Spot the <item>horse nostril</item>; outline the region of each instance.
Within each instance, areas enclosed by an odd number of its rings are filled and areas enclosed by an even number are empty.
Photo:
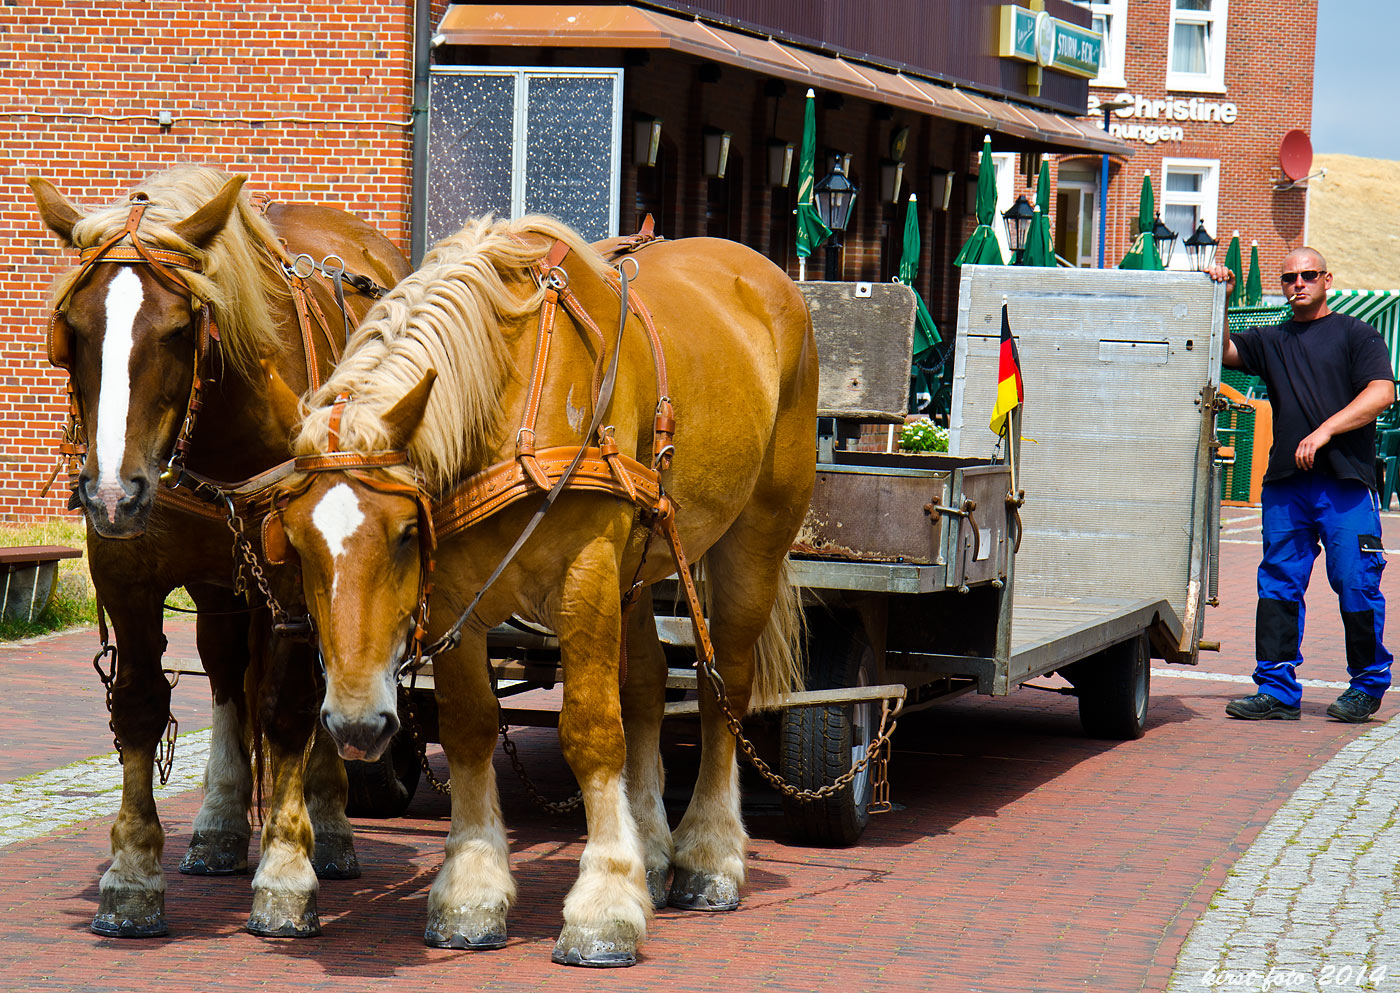
[[[145,476],[135,476],[130,481],[127,490],[127,495],[124,502],[135,504],[140,502],[143,498],[148,488],[148,483]]]

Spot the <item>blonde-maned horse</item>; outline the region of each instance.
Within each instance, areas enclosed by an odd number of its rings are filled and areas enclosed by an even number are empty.
[[[165,838],[152,795],[154,761],[172,691],[162,672],[164,598],[176,587],[186,586],[198,606],[197,646],[214,695],[214,731],[203,796],[181,872],[216,875],[246,872],[251,830],[250,708],[260,708],[273,786],[266,813],[249,930],[262,935],[300,936],[318,933],[316,879],[359,876],[350,823],[345,816],[346,778],[342,762],[324,745],[305,755],[316,704],[314,649],[274,636],[267,610],[249,613],[247,600],[234,591],[235,549],[219,504],[211,516],[189,511],[202,501],[188,495],[183,510],[161,479],[185,424],[195,377],[202,379],[202,403],[184,454],[184,468],[209,478],[234,482],[255,476],[289,458],[288,435],[271,418],[260,362],[271,362],[288,381],[306,386],[308,371],[295,304],[282,268],[298,253],[342,258],[347,269],[387,287],[410,271],[401,253],[374,228],[344,211],[308,204],[275,204],[259,214],[239,194],[246,177],[186,165],[154,174],[114,204],[84,212],[43,179],[30,180],[41,218],[65,246],[89,252],[88,261],[55,281],[51,356],[69,369],[87,445],[73,500],[87,515],[89,570],[116,632],[110,705],[123,768],[122,802],[111,831],[112,863],[101,879],[92,930],[111,937],[146,937],[167,934],[161,861]],[[316,306],[329,316],[330,332],[344,325],[328,286],[312,287]],[[331,344],[318,329],[313,337],[318,368],[331,367]],[[269,572],[282,597],[301,597],[296,577]],[[218,344],[202,343],[201,319],[212,310]],[[350,288],[346,305],[363,314],[369,299]],[[249,666],[260,684],[244,695]],[[159,265],[140,255],[131,231]]]
[[[567,489],[475,609],[459,646],[434,660],[441,735],[452,778],[452,819],[444,865],[429,893],[426,942],[434,947],[497,948],[506,941],[506,913],[515,896],[492,762],[499,720],[487,670],[486,631],[514,613],[558,634],[564,674],[559,742],[584,795],[589,833],[552,957],[559,962],[594,966],[631,965],[655,903],[670,903],[695,910],[734,910],[745,875],[747,835],[741,822],[735,744],[706,682],[701,681],[703,759],[695,794],[672,839],[663,808],[659,732],[666,669],[647,598],[629,615],[625,680],[620,688],[621,594],[634,580],[654,584],[676,569],[665,540],[647,541],[648,526],[634,503],[609,493]],[[374,758],[396,732],[395,676],[414,633],[423,564],[415,486],[438,498],[487,467],[515,459],[546,293],[540,261],[562,241],[569,252],[555,275],[602,328],[610,360],[618,333],[619,297],[602,257],[557,221],[529,216],[514,223],[480,219],[435,247],[422,266],[371,311],[327,385],[314,395],[293,447],[310,467],[318,453],[407,451],[410,466],[311,473],[289,485],[279,519],[302,564],[306,595],[321,641],[328,683],[321,718],[345,756]],[[798,600],[785,579],[786,554],[804,516],[814,482],[817,355],[804,299],[787,276],[760,255],[734,242],[700,238],[653,244],[639,251],[635,290],[649,308],[662,344],[675,416],[674,463],[660,472],[688,558],[705,557],[716,662],[735,714],[770,701],[800,681]],[[585,445],[601,365],[597,337],[560,308],[544,372],[534,438],[542,463],[551,447]],[[541,501],[538,487],[528,496],[441,540],[432,579],[430,638],[447,629],[514,542]],[[633,313],[623,333],[614,393],[604,419],[622,455],[652,465],[659,375],[642,321]],[[295,417],[294,397],[280,393],[283,417]]]

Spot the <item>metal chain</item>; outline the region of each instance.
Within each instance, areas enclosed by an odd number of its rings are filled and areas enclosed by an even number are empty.
[[[558,815],[572,811],[582,803],[583,795],[581,790],[565,800],[553,801],[546,799],[538,790],[529,776],[518,756],[515,744],[508,735],[508,726],[502,722],[499,729],[502,740],[502,746],[516,773],[534,803],[546,812]]]
[[[113,688],[116,676],[118,655],[117,647],[104,637],[102,647],[93,659],[93,665],[104,687],[106,708],[109,715],[109,729],[113,734],[113,745],[119,764],[124,764],[124,754],[115,726],[113,711]],[[178,721],[172,711],[168,711],[167,720],[163,738],[157,745],[154,762],[161,786],[167,785],[172,772],[176,740],[178,735]],[[163,673],[173,690],[179,681],[179,672],[165,669]],[[102,660],[110,656],[110,668],[104,669]]]
[[[861,759],[852,765],[850,769],[831,783],[816,789],[798,789],[773,770],[758,754],[754,745],[743,733],[741,721],[731,710],[722,679],[712,658],[704,658],[704,653],[700,653],[700,670],[704,673],[715,694],[717,703],[739,750],[765,780],[784,796],[803,801],[813,801],[832,796],[851,783],[857,775],[869,765],[879,751],[887,746],[897,726],[897,717],[904,704],[899,700],[892,714],[887,700],[882,702],[880,731],[870,743]],[[886,762],[877,761],[875,790],[887,792],[888,786]]]
[[[451,796],[451,781],[438,780],[428,761],[426,751],[427,741],[421,730],[413,704],[413,697],[418,669],[414,667],[407,690],[400,686],[401,694],[400,699],[404,706],[407,727],[419,758],[420,765],[425,777],[434,791],[442,795]]]
[[[251,574],[259,590],[272,612],[274,625],[286,626],[289,621],[289,615],[276,599],[271,590],[260,561],[245,533],[244,525],[231,496],[224,494],[227,513],[227,525],[233,536],[236,550],[241,554],[247,573]],[[235,558],[234,591],[236,595],[245,595],[248,591],[244,568],[239,568]]]
[[[887,740],[879,755],[876,757],[871,799],[867,806],[867,813],[874,814],[891,812],[894,808],[889,796],[888,765],[890,748]]]

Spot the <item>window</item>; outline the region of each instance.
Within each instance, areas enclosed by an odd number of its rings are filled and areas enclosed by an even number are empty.
[[[1097,262],[1097,217],[1098,175],[1090,169],[1074,168],[1062,162],[1057,185],[1054,226],[1055,250],[1057,255],[1080,267],[1094,267]]]
[[[1219,160],[1182,159],[1164,158],[1161,186],[1161,215],[1163,223],[1177,234],[1179,240],[1173,253],[1170,268],[1187,270],[1190,266],[1183,244],[1202,220],[1211,235],[1218,238],[1217,217],[1219,175]]]
[[[1092,17],[1091,29],[1103,35],[1102,61],[1097,75],[1089,84],[1093,86],[1120,88],[1126,86],[1124,73],[1126,42],[1128,0],[1073,0],[1078,6],[1090,9]]]
[[[1015,185],[1017,174],[1017,153],[993,153],[997,195],[996,215],[991,226],[996,237],[1004,259],[1012,259],[1004,219],[1001,215],[1012,206],[1016,197]]]
[[[1172,0],[1169,30],[1169,50],[1166,87],[1170,90],[1207,91],[1224,92],[1224,70],[1228,0]]]
[[[514,219],[530,212],[548,213],[565,221],[591,241],[617,234],[621,153],[622,69],[519,68],[435,66],[430,77],[427,206],[427,241],[429,245],[459,229],[466,218],[491,211]]]

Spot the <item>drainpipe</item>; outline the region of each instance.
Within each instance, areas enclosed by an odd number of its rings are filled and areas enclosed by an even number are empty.
[[[414,0],[414,47],[410,207],[410,261],[415,268],[419,265],[426,248],[427,173],[429,74],[431,47],[431,0]]]

